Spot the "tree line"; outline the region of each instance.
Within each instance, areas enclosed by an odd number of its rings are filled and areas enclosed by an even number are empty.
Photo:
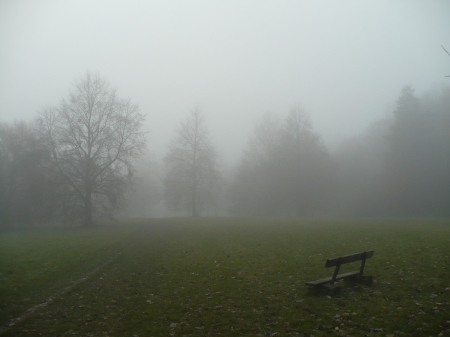
[[[337,196],[335,210],[338,214],[367,216],[368,215],[393,216],[450,216],[450,88],[446,86],[419,97],[415,95],[412,87],[406,85],[401,92],[392,115],[373,124],[365,135],[344,142],[334,156],[339,168]]]
[[[2,227],[52,221],[79,222],[91,227],[101,219],[109,219],[123,209],[149,209],[157,204],[164,205],[165,214],[198,216],[203,215],[284,216],[450,216],[450,87],[444,87],[419,97],[410,86],[403,87],[391,116],[373,123],[364,134],[343,141],[334,152],[329,151],[302,108],[296,105],[282,118],[275,114],[266,114],[257,122],[240,159],[232,170],[225,172],[221,169],[213,135],[208,130],[206,116],[198,105],[179,124],[167,149],[160,172],[155,174],[158,164],[136,165],[146,148],[145,133],[142,128],[145,117],[131,101],[119,98],[115,89],[101,76],[88,74],[75,84],[71,93],[59,105],[41,110],[34,121],[0,124],[0,223]]]

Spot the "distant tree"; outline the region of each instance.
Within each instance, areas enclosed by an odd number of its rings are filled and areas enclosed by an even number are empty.
[[[250,138],[248,151],[245,151],[246,155],[261,163],[265,162],[274,156],[279,147],[281,120],[274,113],[266,113],[258,124],[255,125],[253,136]]]
[[[49,153],[37,136],[34,130],[33,123],[17,122],[10,125],[5,123],[0,124],[0,226],[12,226],[18,224],[27,224],[51,219],[54,209],[55,193],[53,182],[46,169],[49,164]]]
[[[259,122],[255,124],[253,133],[250,137],[247,147],[243,153],[235,171],[234,178],[231,182],[228,192],[228,196],[230,208],[229,210],[232,214],[243,215],[272,215],[276,212],[277,202],[275,199],[275,193],[277,188],[275,180],[276,172],[278,163],[274,160],[276,152],[279,148],[279,143],[281,120],[274,113],[266,113]]]
[[[145,117],[139,113],[139,108],[128,100],[118,98],[115,90],[111,88],[107,81],[98,75],[87,73],[85,77],[78,81],[75,85],[67,100],[63,100],[59,106],[44,109],[40,114],[40,134],[51,154],[52,166],[52,172],[58,179],[63,216],[70,219],[83,219],[85,226],[93,226],[96,218],[103,216],[109,216],[119,207],[124,188],[126,177],[132,175],[134,168],[132,160],[140,155],[145,145],[145,138],[141,128]]]
[[[334,186],[334,172],[332,162],[327,149],[319,135],[313,131],[311,122],[299,106],[294,106],[289,113],[281,130],[280,142],[280,146],[276,157],[280,167],[278,171],[279,178],[278,179],[280,186],[283,186],[282,192],[286,200],[284,204],[285,212],[295,215],[304,215],[319,214],[324,212],[328,199],[332,195]]]
[[[169,146],[165,159],[166,175],[164,181],[164,193],[167,206],[174,211],[178,211],[184,209],[188,209],[192,216],[197,216],[214,202],[220,178],[217,159],[217,153],[204,122],[204,118],[200,108],[197,106],[190,113],[186,120],[181,123],[178,128],[175,136]]]
[[[371,124],[367,130],[361,134],[345,140],[339,145],[332,155],[334,161],[337,169],[337,176],[336,197],[331,200],[331,206],[334,214],[341,216],[365,216],[386,215],[386,197],[384,194],[384,182],[382,178],[382,174],[385,164],[385,158],[388,148],[387,137],[392,127],[393,122],[393,118],[385,118]]]
[[[295,105],[282,123],[270,115],[265,116],[261,123],[257,124],[253,135],[250,139],[249,145],[238,165],[234,179],[229,192],[231,213],[245,215],[305,215],[318,214],[324,211],[327,197],[332,194],[333,170],[333,165],[326,148],[318,135],[312,131],[312,126],[308,118],[299,107]]]
[[[394,114],[394,123],[387,138],[388,144],[388,151],[386,156],[384,173],[387,199],[389,200],[389,212],[395,215],[420,216],[439,216],[450,215],[450,161],[450,87],[444,87],[436,94],[428,94],[421,98],[415,97],[412,87],[404,87],[397,102]]]

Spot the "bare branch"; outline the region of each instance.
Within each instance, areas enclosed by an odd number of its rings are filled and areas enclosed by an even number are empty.
[[[47,144],[51,150],[54,165],[61,179],[72,188],[78,197],[78,202],[70,199],[70,205],[65,206],[73,214],[82,215],[86,224],[91,225],[94,218],[101,216],[106,212],[110,213],[118,207],[118,202],[123,189],[118,187],[122,184],[123,177],[133,168],[132,160],[140,155],[145,147],[145,137],[141,129],[144,116],[139,113],[139,108],[128,100],[119,100],[116,96],[115,90],[111,89],[108,83],[98,75],[88,74],[75,84],[75,90],[71,92],[67,101],[63,101],[59,107],[42,113]],[[79,212],[81,203],[83,212]]]
[[[445,49],[443,45],[441,45],[441,46],[448,55],[450,56],[450,53]],[[450,75],[446,75],[448,76],[444,76],[446,77],[450,77]]]
[[[220,177],[217,167],[217,154],[204,123],[203,116],[199,107],[197,105],[191,112],[187,119],[181,123],[177,129],[177,132],[169,147],[165,160],[167,174],[164,181],[166,204],[175,211],[182,207],[188,210],[192,216],[197,216],[210,204],[214,198],[213,192],[217,188]]]

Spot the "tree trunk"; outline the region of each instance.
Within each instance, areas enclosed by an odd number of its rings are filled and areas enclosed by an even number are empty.
[[[196,217],[198,215],[197,212],[196,202],[197,188],[197,176],[196,157],[196,139],[195,141],[195,142],[193,150],[193,161],[192,165],[193,169],[192,174],[192,196],[191,194],[192,201],[191,199],[192,205],[192,217]],[[195,132],[195,140],[197,135],[197,132]]]
[[[85,227],[93,227],[94,225],[92,217],[92,190],[90,185],[89,185],[87,186],[86,187],[85,206]]]
[[[191,198],[192,198],[191,203],[192,201],[192,216],[194,217],[198,216],[197,212],[196,201],[196,192],[197,194],[196,187],[196,177],[195,170],[194,168],[193,181],[193,186]]]

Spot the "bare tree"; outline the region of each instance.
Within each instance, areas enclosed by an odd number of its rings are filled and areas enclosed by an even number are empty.
[[[141,128],[144,116],[139,113],[139,108],[128,100],[119,99],[116,95],[116,91],[110,87],[107,81],[98,75],[87,73],[85,77],[78,81],[74,86],[74,90],[69,96],[68,100],[63,100],[57,108],[46,108],[40,113],[41,134],[51,152],[54,172],[59,178],[61,197],[64,202],[63,212],[65,217],[84,219],[85,226],[92,226],[96,217],[107,215],[119,207],[126,176],[132,175],[134,169],[132,159],[139,156],[145,146],[145,138]]]
[[[176,135],[169,146],[168,152],[165,158],[166,172],[166,176],[164,181],[165,195],[165,199],[168,207],[175,211],[185,208],[189,209],[192,216],[197,216],[205,209],[207,205],[213,202],[220,177],[217,162],[217,153],[215,148],[212,143],[209,133],[204,125],[204,121],[201,109],[197,106],[191,112],[187,119],[181,123],[177,130]]]

